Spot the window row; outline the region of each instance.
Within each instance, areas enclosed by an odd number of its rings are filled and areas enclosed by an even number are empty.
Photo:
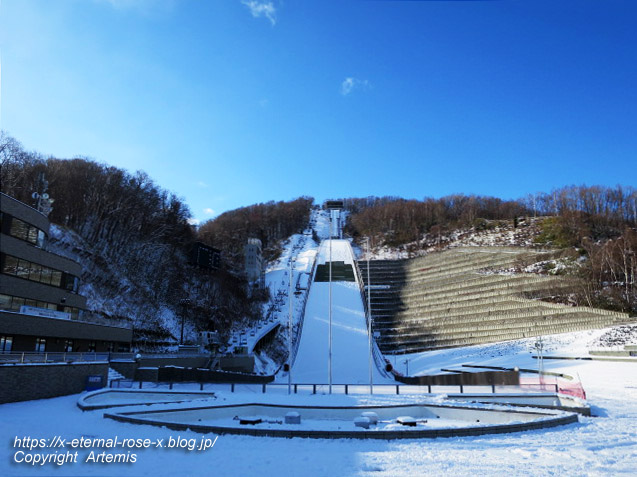
[[[7,295],[3,294],[0,294],[0,310],[16,312],[20,312],[21,306],[29,306],[33,307],[65,312],[70,314],[72,319],[79,319],[80,310],[76,307],[64,306],[42,301]]]
[[[2,273],[37,282],[65,289],[76,294],[79,287],[79,282],[78,278],[70,274],[19,258],[9,255],[3,255],[2,260]]]
[[[33,351],[41,353],[52,352],[49,348],[53,348],[57,353],[64,352],[68,353],[75,352],[97,352],[97,340],[92,340],[84,343],[80,342],[79,343],[72,339],[62,339],[37,337],[34,342],[32,340]],[[13,348],[14,336],[0,335],[0,353],[11,353]],[[116,344],[112,342],[101,342],[105,344],[107,352],[115,352],[116,348]],[[117,346],[118,352],[126,352],[130,348],[126,345],[120,344]],[[79,350],[86,346],[86,350]]]
[[[0,353],[10,353],[12,349],[13,339],[13,337],[11,336],[0,335]]]
[[[0,213],[0,230],[5,233],[11,236],[27,242],[40,248],[44,248],[46,237],[46,233],[40,229],[30,224],[8,214],[4,213]]]

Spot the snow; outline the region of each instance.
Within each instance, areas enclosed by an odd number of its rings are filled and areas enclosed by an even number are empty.
[[[136,463],[89,464],[81,462],[91,449],[79,450],[80,462],[73,464],[35,466],[11,463],[17,450],[14,439],[26,437],[50,439],[56,436],[66,439],[85,437],[109,438],[176,439],[198,442],[203,438],[215,439],[214,435],[122,423],[103,418],[104,411],[81,411],[76,404],[82,394],[49,399],[0,405],[0,434],[4,444],[0,448],[0,476],[73,476],[94,475],[113,476],[214,475],[243,476],[247,475],[368,476],[456,475],[461,476],[490,475],[634,475],[637,464],[637,362],[544,360],[544,370],[568,374],[582,381],[595,417],[580,417],[580,423],[546,430],[487,436],[427,440],[381,441],[338,439],[267,438],[222,435],[208,451],[167,448],[132,449],[137,455]],[[333,285],[333,382],[366,383],[368,374],[368,348],[363,307],[358,286],[352,282],[337,282]],[[463,364],[528,368],[536,368],[534,339],[516,341],[414,354],[390,358],[400,372],[408,365],[410,374],[439,374],[442,367],[457,369]],[[237,386],[238,393],[230,393],[228,385],[206,385],[205,392],[215,391],[214,404],[264,403],[327,406],[340,406],[442,402],[443,396],[373,394],[302,394],[288,396],[283,388],[263,394],[256,388]],[[292,371],[293,382],[327,382],[327,282],[312,283],[298,355]],[[293,285],[299,275],[311,270],[314,259],[325,262],[325,241],[319,253],[311,237],[299,234],[292,237],[279,260],[267,270],[266,282],[275,296],[280,295],[274,318],[286,326],[288,317],[288,271],[291,258],[295,258]],[[544,356],[587,356],[591,348],[634,342],[635,332],[631,329],[628,333],[600,330],[544,337]],[[329,215],[315,210],[312,215],[313,227],[322,240],[329,238]],[[353,255],[348,242],[332,240],[332,260],[353,261]],[[196,404],[190,401],[177,404],[157,404],[118,409],[190,408]],[[302,300],[294,299],[294,327],[298,330],[302,309]],[[175,390],[195,392],[199,386],[176,385]],[[54,452],[59,449],[35,450],[31,452]],[[264,366],[274,370],[275,363],[268,362]]]
[[[332,303],[332,383],[353,383],[360,384],[369,382],[369,343],[363,303],[358,282],[333,281],[331,285]],[[299,383],[329,383],[328,363],[329,359],[329,282],[314,282],[311,288],[306,308],[300,345],[297,357],[292,370],[292,381]],[[343,261],[347,264],[354,265],[354,255],[348,240],[326,240],[322,242],[316,263],[323,264],[330,261]],[[373,365],[374,382],[388,382]]]
[[[221,435],[213,448],[204,452],[152,448],[139,451],[135,464],[66,464],[60,468],[51,464],[35,467],[10,463],[16,449],[12,448],[15,437],[51,438],[56,435],[69,439],[82,436],[163,439],[175,438],[200,439],[202,434],[121,423],[102,418],[103,411],[81,412],[76,405],[78,395],[35,401],[0,405],[1,434],[6,445],[0,446],[0,475],[40,476],[49,475],[99,475],[110,476],[133,475],[148,476],[209,474],[234,476],[255,475],[298,475],[319,476],[350,475],[409,476],[422,474],[471,476],[480,475],[633,475],[637,465],[637,377],[636,363],[546,360],[546,370],[567,373],[581,378],[596,417],[580,417],[580,423],[551,429],[522,433],[445,439],[392,441],[287,439]],[[413,364],[419,372],[465,363],[523,367],[537,364],[531,357],[531,341],[522,341],[424,353]],[[377,395],[372,396],[318,395],[301,395],[290,398],[284,395],[230,393],[221,389],[214,403],[283,402],[310,405],[340,405],[401,403],[414,402],[424,397]],[[585,352],[589,343],[594,342],[603,331],[545,337],[546,354],[573,354]],[[175,406],[189,407],[193,403],[183,403]]]

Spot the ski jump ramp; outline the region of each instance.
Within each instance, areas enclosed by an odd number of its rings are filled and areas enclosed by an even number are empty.
[[[332,265],[331,300],[332,320],[332,384],[369,384],[369,345],[363,300],[360,291],[359,278],[355,267],[354,256],[350,243],[346,240],[324,240],[319,249],[316,267],[306,306],[300,343],[291,374],[292,381],[296,383],[309,383],[324,384],[329,382],[328,360],[329,348],[329,296],[330,292],[329,271],[330,254]],[[373,381],[378,384],[394,382],[381,374],[372,361]]]

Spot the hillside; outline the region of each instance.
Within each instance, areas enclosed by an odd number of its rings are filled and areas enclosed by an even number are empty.
[[[47,192],[54,201],[49,216],[53,225],[49,242],[53,251],[79,261],[83,267],[80,292],[88,298],[89,311],[98,319],[127,322],[134,327],[134,346],[143,349],[157,349],[177,344],[181,334],[181,321],[184,323],[185,341],[194,340],[197,330],[218,330],[224,335],[234,323],[258,317],[260,305],[259,298],[246,296],[247,282],[239,275],[222,269],[211,272],[189,265],[188,255],[196,239],[196,232],[189,223],[190,212],[181,199],[158,186],[143,172],[132,174],[124,170],[85,159],[64,160],[44,157],[25,151],[18,142],[3,135],[0,145],[2,192],[31,205],[33,191]]]
[[[241,274],[244,243],[253,236],[262,240],[266,262],[276,265],[286,243],[308,226],[314,201],[311,197],[256,204],[224,213],[197,229],[190,224],[191,214],[183,199],[157,185],[144,172],[133,173],[84,158],[65,159],[49,158],[27,151],[14,139],[2,134],[0,141],[2,191],[30,205],[33,191],[46,192],[55,200],[49,216],[54,225],[50,239],[52,249],[83,264],[81,293],[88,297],[89,310],[107,320],[124,321],[135,326],[135,345],[146,349],[176,345],[180,338],[182,321],[186,340],[193,340],[197,330],[218,330],[226,339],[233,329],[250,326],[272,307],[266,294],[247,294],[247,283]],[[630,187],[593,187],[566,187],[547,194],[536,194],[516,201],[491,197],[456,195],[436,199],[408,200],[395,197],[346,199],[347,231],[360,251],[369,236],[373,258],[411,258],[459,247],[521,247],[554,250],[550,257],[511,264],[490,273],[526,273],[568,276],[580,285],[549,297],[554,302],[579,306],[590,306],[634,314],[637,310],[637,191]],[[188,263],[188,255],[195,241],[202,241],[222,250],[224,264],[219,271],[200,270]]]
[[[534,272],[568,275],[582,280],[582,294],[576,299],[576,304],[637,314],[637,218],[636,213],[637,193],[633,188],[623,189],[618,185],[617,189],[583,188],[566,188],[555,194],[543,196],[541,210],[536,197],[531,204],[544,215],[534,216],[533,209],[526,208],[527,215],[506,216],[514,208],[510,204],[504,209],[496,207],[476,207],[476,203],[491,203],[456,195],[451,203],[447,199],[418,201],[367,202],[368,206],[355,208],[347,229],[361,248],[365,248],[365,238],[369,235],[374,258],[398,259],[422,256],[432,252],[460,246],[519,246],[537,249],[560,250],[560,260],[545,261],[532,267]],[[424,211],[430,221],[424,225],[413,218]],[[597,193],[596,202],[605,206],[592,207],[586,197]],[[390,221],[385,215],[389,209],[397,213]]]

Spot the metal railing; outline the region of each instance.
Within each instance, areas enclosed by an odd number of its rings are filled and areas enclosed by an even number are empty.
[[[516,392],[532,394],[537,393],[557,393],[561,391],[558,384],[547,384],[503,385],[420,385],[398,384],[374,384],[374,394],[396,395],[431,394],[503,394]],[[242,392],[258,394],[269,393],[287,393],[288,385],[276,383],[258,384],[231,383],[227,384],[211,384],[217,386],[228,386],[231,392]],[[292,383],[292,390],[293,394],[329,394],[329,384],[307,383]],[[369,384],[332,384],[332,394],[369,394]]]
[[[420,385],[398,384],[374,384],[374,395],[380,395],[472,394],[509,394],[513,393],[528,394],[559,393],[572,394],[556,384],[548,384],[500,385]],[[288,394],[288,384],[278,383],[266,383],[262,384],[250,383],[214,383],[192,382],[158,382],[136,381],[128,379],[112,380],[108,386],[112,388],[187,390],[195,386],[201,391],[206,389],[217,390],[228,390],[233,393],[264,394]],[[293,394],[329,394],[330,384],[306,383],[292,383],[292,390]],[[369,394],[369,384],[332,384],[332,394],[354,395]]]
[[[316,267],[318,252],[314,257],[312,266],[309,275],[308,285],[303,297],[303,302],[300,317],[297,323],[296,330],[296,335],[293,343],[291,357],[289,361],[290,366],[293,366],[297,356],[302,334],[306,307],[309,296],[314,279],[314,275]],[[291,297],[287,298],[291,300]]]
[[[58,363],[109,361],[116,360],[127,359],[134,360],[134,353],[89,352],[37,352],[26,352],[4,353],[0,353],[0,364],[14,364],[37,363]]]

